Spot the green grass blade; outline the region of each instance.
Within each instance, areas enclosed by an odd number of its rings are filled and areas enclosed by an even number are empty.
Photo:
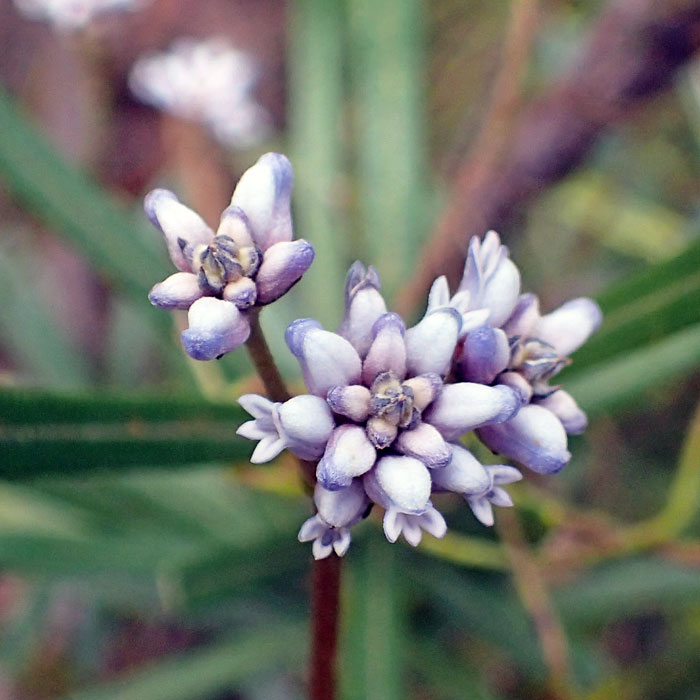
[[[370,0],[348,0],[351,60],[351,78],[354,91],[355,134],[357,145],[357,184],[362,233],[368,259],[379,268],[387,297],[391,298],[413,269],[420,238],[425,231],[428,215],[425,179],[426,170],[424,112],[424,21],[422,0],[385,0],[379,4]]]
[[[0,88],[0,174],[14,196],[45,222],[75,246],[78,251],[94,264],[105,277],[126,291],[144,296],[153,284],[172,272],[164,254],[158,254],[157,234],[147,232],[146,224],[138,229],[129,215],[86,176],[64,159],[15,104],[7,92]]]
[[[597,624],[654,609],[667,609],[682,606],[695,606],[700,596],[700,576],[697,569],[656,558],[632,559],[612,563],[588,573],[556,594],[555,600],[564,620],[585,625]]]
[[[27,280],[32,280],[29,263],[18,256],[7,257],[0,250],[0,327],[3,337],[3,343],[16,359],[20,374],[30,371],[33,380],[56,388],[73,389],[83,386],[89,381],[90,371],[66,332],[53,321],[44,301],[33,284]]]
[[[305,275],[297,293],[306,316],[313,316],[329,327],[337,325],[340,317],[343,283],[348,264],[348,250],[343,208],[343,179],[344,161],[342,128],[343,120],[342,68],[343,26],[343,6],[341,2],[322,0],[300,0],[290,4],[291,19],[290,70],[290,151],[295,170],[294,198],[296,235],[312,242],[316,251],[316,261]]]
[[[239,406],[186,399],[130,397],[99,395],[76,396],[57,393],[21,391],[0,391],[0,451],[3,457],[0,467],[0,477],[8,479],[25,479],[45,474],[66,475],[142,465],[155,466],[173,466],[224,460],[229,461],[248,460],[252,444],[236,436],[235,431],[247,415]]]
[[[265,630],[245,631],[203,649],[199,649],[151,664],[144,669],[135,671],[127,677],[96,688],[70,694],[63,700],[194,700],[207,698],[226,690],[233,690],[236,685],[249,679],[257,674],[266,673],[279,669],[297,669],[301,666],[305,626],[294,623],[278,623]]]
[[[347,564],[343,612],[345,644],[344,666],[342,676],[342,697],[346,700],[401,700],[405,699],[403,663],[404,650],[403,617],[403,577],[400,572],[396,553],[376,534],[372,534],[368,541],[357,547]]]
[[[593,415],[629,404],[654,387],[676,380],[700,365],[700,323],[677,332],[656,343],[617,356],[610,360],[599,363],[564,381],[565,388],[589,414]]]

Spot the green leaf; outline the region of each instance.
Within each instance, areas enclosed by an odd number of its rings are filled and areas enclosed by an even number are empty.
[[[433,563],[429,569],[417,566],[409,568],[410,575],[425,589],[441,610],[445,619],[458,626],[467,633],[474,635],[503,650],[518,667],[530,677],[539,680],[543,679],[546,673],[537,638],[531,623],[523,609],[513,596],[507,594],[505,587],[494,578],[473,576]]]
[[[615,562],[586,573],[581,578],[555,594],[555,601],[565,621],[586,625],[596,624],[650,610],[696,605],[700,591],[700,577],[696,568],[686,567],[658,558],[632,559]]]
[[[88,382],[90,375],[88,366],[78,353],[67,332],[55,323],[46,304],[31,281],[33,273],[30,261],[15,253],[11,257],[0,250],[0,327],[3,337],[3,345],[8,348],[16,359],[20,372],[30,370],[34,380],[59,388],[68,389],[83,386]]]
[[[294,623],[277,623],[264,630],[241,630],[239,634],[213,644],[207,648],[197,650],[152,663],[144,669],[137,670],[125,678],[91,689],[72,693],[64,700],[192,700],[211,697],[226,690],[231,691],[239,684],[260,673],[269,673],[279,669],[297,670],[301,665],[304,650],[305,626]]]
[[[0,88],[0,173],[13,195],[76,247],[78,251],[94,264],[105,277],[126,291],[143,297],[154,283],[172,272],[164,255],[157,252],[158,236],[146,232],[146,227],[137,228],[129,215],[87,177],[64,159],[15,104],[7,92]]]
[[[566,390],[574,396],[583,409],[592,415],[623,406],[637,399],[645,392],[656,386],[676,380],[700,365],[700,324],[677,332],[656,343],[624,353],[620,356],[594,365],[565,381]]]
[[[377,14],[377,4],[371,0],[348,0],[348,10],[351,60],[350,64],[357,149],[357,182],[361,227],[366,253],[372,261],[380,261],[383,287],[389,299],[413,271],[419,243],[428,223],[427,190],[424,174],[427,170],[425,147],[426,138],[424,120],[424,27],[423,4],[422,0],[385,0],[381,4],[381,19]]]
[[[291,4],[290,47],[290,149],[295,171],[294,199],[295,205],[295,227],[298,235],[312,242],[316,251],[316,263],[311,266],[298,290],[294,290],[293,296],[300,299],[305,315],[317,318],[325,325],[338,324],[341,307],[343,282],[348,264],[347,233],[344,223],[343,203],[345,186],[343,172],[344,162],[342,128],[344,107],[342,89],[343,3],[324,0],[301,0]]]
[[[342,619],[344,623],[344,651],[341,696],[347,700],[401,700],[405,697],[403,663],[405,637],[403,633],[403,576],[400,572],[396,553],[374,532],[367,541],[354,548],[353,556],[347,560]]]
[[[649,267],[610,288],[599,295],[598,299],[604,314],[603,325],[574,356],[574,363],[566,371],[566,376],[574,376],[588,367],[627,352],[640,349],[645,345],[659,341],[676,332],[700,323],[700,242],[695,242],[676,258]]]
[[[238,405],[185,399],[154,397],[125,397],[105,395],[77,395],[24,391],[0,391],[0,447],[3,457],[0,467],[0,477],[8,479],[26,479],[45,474],[65,475],[98,471],[107,468],[125,468],[137,465],[160,466],[186,465],[221,460],[232,461],[249,459],[252,443],[236,436],[235,430],[248,416]]]

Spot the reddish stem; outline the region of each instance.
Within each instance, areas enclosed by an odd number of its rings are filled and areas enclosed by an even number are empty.
[[[312,634],[309,691],[309,700],[332,700],[335,696],[335,662],[338,632],[341,559],[333,553],[327,558],[315,561],[313,567],[312,616]]]

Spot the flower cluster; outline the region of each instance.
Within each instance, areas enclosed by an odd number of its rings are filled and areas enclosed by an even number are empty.
[[[168,51],[144,56],[135,63],[130,73],[129,84],[134,95],[143,102],[181,118],[204,123],[222,144],[234,147],[248,147],[262,140],[270,131],[270,117],[266,110],[255,102],[251,94],[258,77],[257,65],[250,55],[231,46],[226,40],[218,38],[200,40],[181,38],[173,43]]]
[[[64,30],[75,30],[86,26],[98,15],[130,9],[135,9],[145,4],[148,0],[14,0],[16,6],[24,14],[33,19],[42,19],[50,22],[58,28]]]
[[[234,191],[230,205],[223,213],[216,233],[193,211],[178,201],[173,193],[160,189],[150,192],[145,199],[145,209],[149,218],[164,234],[171,259],[179,271],[153,287],[149,295],[151,303],[162,308],[188,310],[189,327],[181,335],[184,350],[195,360],[212,360],[242,345],[251,333],[248,314],[251,309],[271,303],[288,291],[303,275],[314,258],[313,246],[303,239],[293,240],[290,202],[292,183],[292,169],[287,157],[270,152],[244,173]]]
[[[384,510],[383,529],[389,542],[402,537],[416,547],[424,531],[441,538],[447,530],[445,520],[433,503],[434,495],[449,491],[462,496],[483,525],[494,524],[493,507],[513,505],[504,486],[522,478],[514,466],[482,464],[459,440],[472,430],[490,450],[539,473],[556,473],[570,461],[566,435],[581,433],[587,418],[570,395],[550,382],[569,361],[569,357],[601,323],[601,312],[593,300],[577,298],[542,316],[536,295],[521,293],[520,273],[494,231],[484,237],[471,240],[461,283],[453,296],[444,276],[433,282],[424,317],[411,328],[385,305],[377,271],[356,261],[346,279],[344,316],[337,332],[326,331],[315,319],[297,319],[287,328],[285,341],[301,367],[308,392],[279,403],[251,393],[238,399],[253,418],[239,427],[238,434],[258,442],[250,461],[267,463],[286,448],[299,458],[316,463],[315,514],[302,525],[298,539],[312,542],[315,558],[345,554],[351,542],[350,528],[369,514],[375,504]],[[242,176],[216,234],[170,193],[158,189],[147,197],[146,210],[165,235],[178,272],[153,288],[149,298],[159,307],[189,309],[190,327],[181,334],[185,350],[196,359],[212,359],[241,345],[249,334],[248,309],[274,301],[299,280],[313,260],[313,249],[305,240],[292,241],[290,210],[291,166],[282,155],[268,154]]]
[[[424,529],[439,538],[446,532],[446,522],[430,501],[434,492],[451,491],[464,496],[478,518],[487,524],[493,523],[491,504],[510,505],[510,500],[500,485],[520,479],[518,470],[504,465],[485,467],[457,441],[472,429],[505,423],[520,409],[520,397],[511,387],[470,382],[445,383],[462,333],[463,315],[449,304],[428,310],[422,321],[408,330],[399,316],[388,312],[380,291],[377,271],[355,263],[347,276],[345,315],[337,333],[326,331],[312,318],[292,322],[286,333],[287,344],[300,363],[309,393],[278,404],[256,395],[243,395],[239,401],[255,418],[240,427],[239,434],[259,441],[251,461],[265,462],[286,448],[302,459],[317,460],[315,499],[317,513],[301,527],[300,540],[313,540],[313,554],[319,559],[334,551],[341,556],[350,544],[349,528],[375,504],[385,509],[383,524],[386,537],[393,542],[402,534],[409,543],[417,545]]]
[[[520,294],[520,276],[495,232],[490,231],[482,241],[475,238],[471,241],[464,273],[457,295],[449,300],[446,279],[440,278],[434,284],[430,294],[434,304],[446,303],[459,308],[459,294],[468,293],[472,303],[490,310],[485,324],[467,333],[455,358],[455,373],[460,379],[484,384],[510,387],[520,396],[521,408],[510,420],[500,425],[482,426],[477,432],[479,437],[490,449],[540,473],[554,473],[564,468],[571,456],[567,448],[567,434],[581,434],[585,429],[588,419],[572,397],[558,386],[548,383],[570,361],[569,357],[598,327],[602,319],[601,311],[593,300],[584,297],[571,300],[549,314],[540,315],[538,298],[532,294]]]

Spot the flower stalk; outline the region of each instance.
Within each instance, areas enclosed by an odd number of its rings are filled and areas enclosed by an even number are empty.
[[[326,558],[315,560],[313,565],[312,620],[312,635],[309,686],[309,700],[332,700],[335,696],[335,667],[339,619],[339,599],[341,568],[341,558],[333,554]]]

